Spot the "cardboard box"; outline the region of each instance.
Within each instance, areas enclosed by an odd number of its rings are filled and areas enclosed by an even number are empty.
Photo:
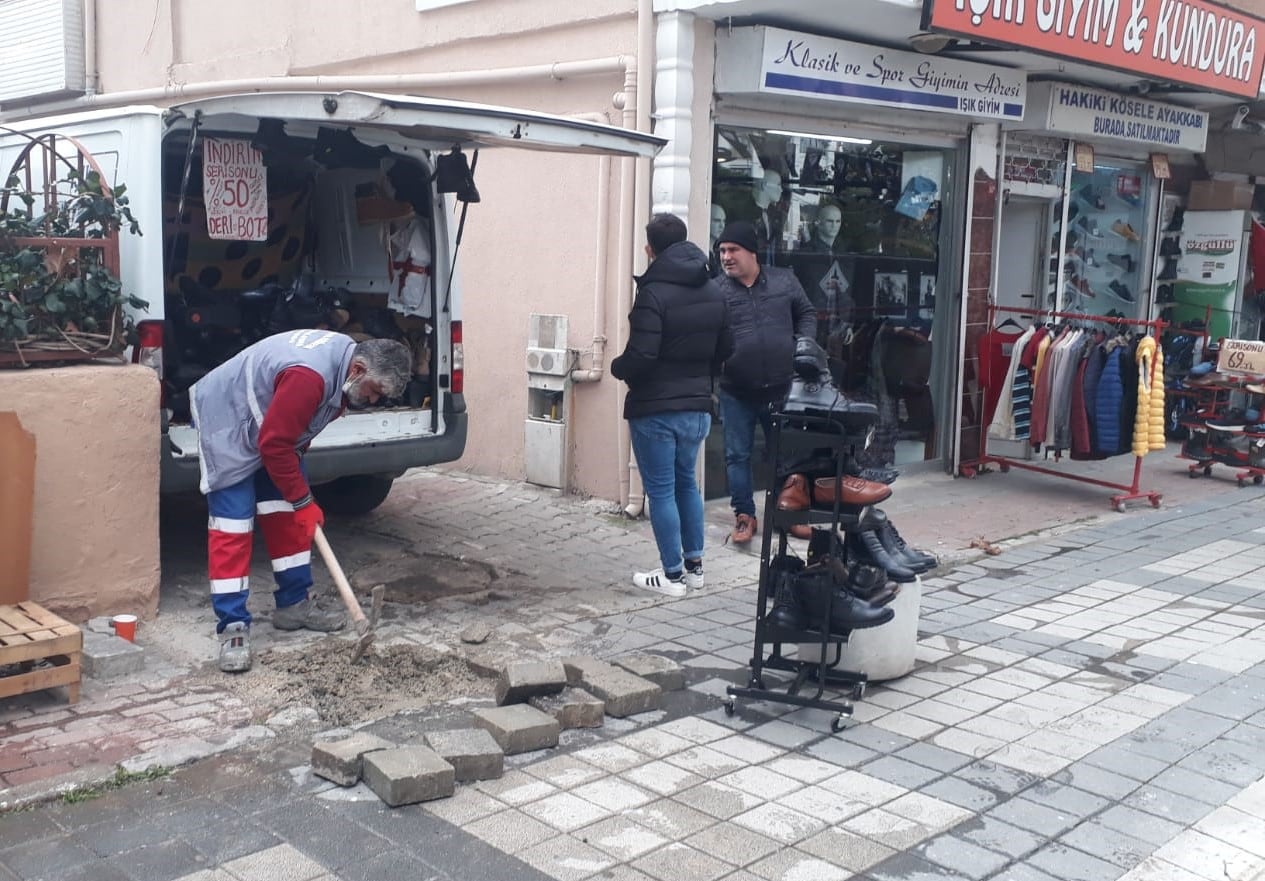
[[[1251,209],[1255,188],[1252,184],[1230,181],[1197,181],[1191,183],[1187,206],[1188,210],[1218,210]]]

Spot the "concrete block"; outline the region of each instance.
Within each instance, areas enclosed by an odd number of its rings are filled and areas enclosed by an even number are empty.
[[[497,742],[487,730],[479,728],[429,732],[425,734],[426,743],[438,755],[454,767],[456,782],[465,782],[477,780],[498,779],[503,775],[504,754]]]
[[[568,687],[556,694],[539,696],[530,698],[529,705],[550,715],[557,720],[562,729],[602,727],[606,710],[604,702],[585,691],[575,687]]]
[[[353,786],[361,779],[363,757],[372,752],[396,748],[396,744],[368,733],[358,733],[350,737],[339,740],[316,743],[312,748],[311,763],[313,773],[342,786]]]
[[[664,691],[682,690],[685,684],[684,670],[674,661],[663,656],[646,653],[634,653],[613,659],[614,664],[630,673],[655,683]]]
[[[499,671],[495,689],[497,705],[522,703],[533,697],[540,695],[555,694],[567,685],[567,674],[561,662],[554,660],[546,661],[523,661],[509,663]]]
[[[507,756],[557,746],[561,727],[556,719],[540,710],[524,704],[473,710],[476,725],[490,733]]]
[[[562,662],[567,675],[567,683],[572,686],[579,686],[585,678],[586,674],[597,673],[611,673],[618,669],[611,664],[591,656],[575,656],[564,658]]]
[[[363,760],[363,777],[368,787],[392,808],[451,796],[456,788],[454,767],[426,746],[407,746],[367,753]]]
[[[144,648],[114,635],[85,630],[83,634],[83,643],[81,663],[84,675],[100,680],[116,678],[122,676],[141,672],[144,668]]]
[[[662,690],[658,684],[608,664],[610,671],[590,667],[579,684],[587,691],[604,701],[606,714],[618,718],[659,709],[662,703]]]

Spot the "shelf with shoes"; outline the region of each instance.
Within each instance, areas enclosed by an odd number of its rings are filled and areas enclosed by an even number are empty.
[[[1219,464],[1233,469],[1237,485],[1243,488],[1249,481],[1256,485],[1265,484],[1265,422],[1262,414],[1265,407],[1265,387],[1258,378],[1214,373],[1205,370],[1188,380],[1187,390],[1194,395],[1193,411],[1179,422],[1188,433],[1178,457],[1193,462],[1188,468],[1189,477],[1211,476],[1214,465]]]
[[[901,561],[914,562],[915,554],[876,505],[891,495],[889,483],[866,479],[855,454],[864,448],[878,413],[874,405],[848,400],[833,387],[824,353],[813,340],[798,341],[795,377],[789,397],[774,417],[768,450],[775,464],[775,477],[765,495],[753,652],[747,686],[727,688],[726,713],[734,713],[737,698],[777,702],[835,712],[831,727],[837,733],[853,710],[845,695],[860,699],[869,680],[865,672],[842,669],[842,658],[853,631],[878,627],[895,618],[889,604],[899,595],[899,581],[917,578]],[[819,648],[818,660],[802,660],[784,653],[787,644]],[[797,534],[809,539],[803,558],[790,542]],[[766,681],[767,671],[792,674],[788,683]],[[937,565],[933,556],[918,555],[918,566]],[[894,481],[895,472],[878,475]]]

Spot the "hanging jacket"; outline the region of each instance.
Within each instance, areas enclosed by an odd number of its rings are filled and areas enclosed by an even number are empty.
[[[1152,372],[1155,341],[1150,337],[1145,337],[1140,342],[1135,354],[1137,391],[1137,398],[1132,437],[1132,453],[1141,459],[1149,452],[1149,433],[1150,399],[1152,389]]]
[[[1070,412],[1070,458],[1081,460],[1093,457],[1092,438],[1090,428],[1090,420],[1086,406],[1085,381],[1089,364],[1098,347],[1091,337],[1086,343],[1078,360],[1073,379]]]
[[[1097,391],[1106,359],[1106,350],[1100,339],[1091,349],[1088,355],[1083,380],[1083,387],[1086,418],[1088,422],[1089,444],[1086,450],[1087,456],[1100,457],[1097,437],[1097,414],[1096,409]]]
[[[1034,327],[1029,327],[1013,342],[1008,366],[997,399],[988,431],[990,437],[1006,440],[1016,440],[1016,432],[1013,391],[1024,348],[1035,332]],[[985,344],[981,341],[981,347]]]
[[[1167,419],[1165,396],[1164,365],[1164,355],[1162,346],[1157,341],[1153,358],[1150,400],[1150,412],[1148,438],[1149,450],[1164,450],[1166,446],[1165,428]]]
[[[1124,398],[1123,385],[1123,369],[1125,353],[1123,346],[1116,344],[1108,350],[1096,392],[1095,399],[1096,452],[1109,456],[1117,453],[1120,442],[1120,410]]]
[[[637,293],[629,318],[630,333],[624,352],[610,363],[611,375],[629,384],[624,407],[624,418],[636,418],[667,412],[711,411],[714,378],[733,349],[725,297],[707,273],[707,256],[694,244],[682,241],[669,246],[657,255],[637,282]]]

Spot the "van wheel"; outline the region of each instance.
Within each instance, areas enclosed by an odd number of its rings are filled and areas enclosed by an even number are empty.
[[[352,475],[339,478],[331,482],[312,487],[313,496],[322,509],[334,515],[355,516],[366,514],[378,507],[387,498],[393,483],[393,477],[385,475],[376,474],[372,475]]]

